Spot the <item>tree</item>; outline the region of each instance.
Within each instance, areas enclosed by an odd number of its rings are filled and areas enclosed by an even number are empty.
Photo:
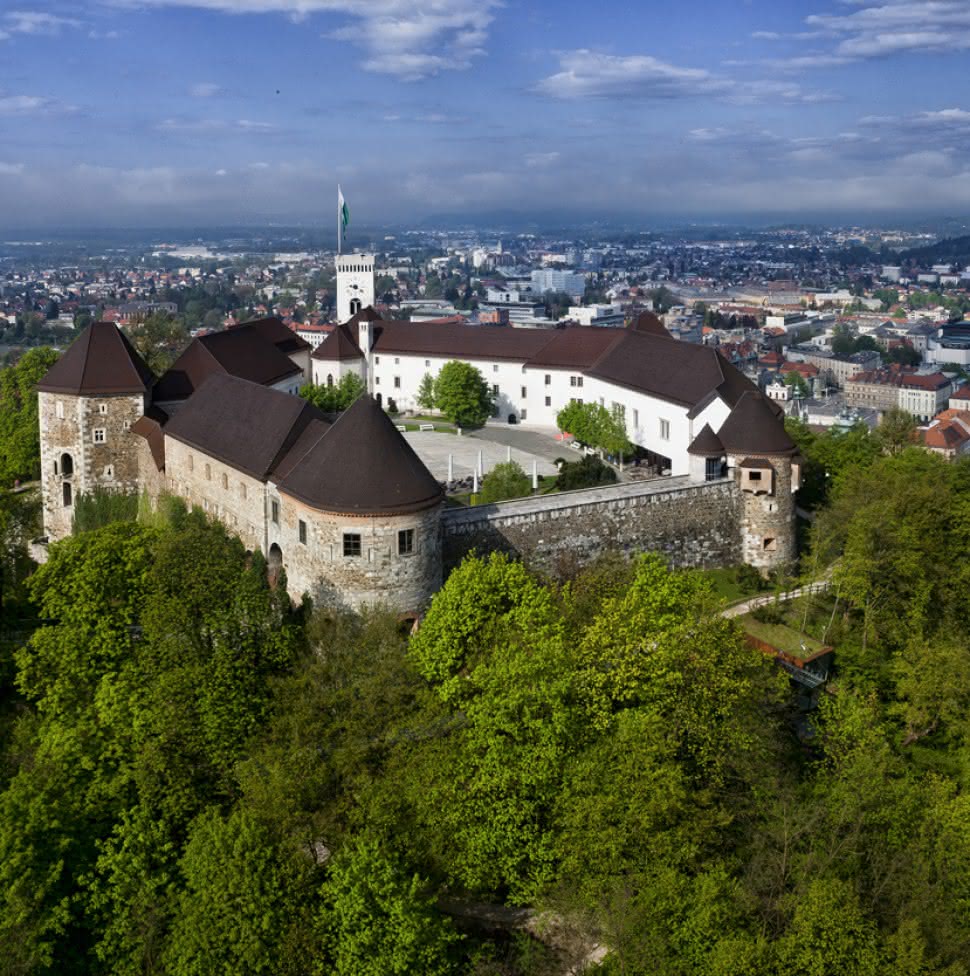
[[[562,408],[557,415],[557,424],[560,429],[573,435],[580,443],[597,448],[611,455],[624,455],[632,452],[632,446],[626,434],[624,417],[621,408],[615,408],[611,411],[596,403],[580,403],[573,401]]]
[[[0,371],[0,483],[8,487],[15,479],[36,478],[40,472],[40,452],[37,384],[59,357],[57,352],[48,346],[27,351],[15,366],[10,366]]]
[[[316,971],[344,976],[404,976],[416,973],[443,976],[456,972],[450,953],[460,940],[448,921],[435,910],[433,900],[423,893],[424,885],[418,875],[410,874],[372,839],[362,838],[334,857],[329,867],[330,875],[323,888],[324,908],[319,919],[333,968],[322,966]]]
[[[493,412],[493,396],[484,378],[476,368],[465,362],[454,360],[443,365],[434,384],[434,399],[437,407],[447,419],[460,427],[482,426]]]
[[[886,352],[886,357],[889,362],[896,363],[906,366],[917,366],[923,361],[920,353],[909,344],[904,342],[893,346]]]
[[[913,417],[909,412],[898,407],[892,407],[884,413],[875,434],[886,454],[895,455],[915,442],[916,427]]]
[[[416,398],[419,407],[426,411],[434,410],[435,405],[435,394],[434,390],[435,384],[434,377],[429,373],[425,373],[420,383]]]
[[[336,385],[320,385],[308,384],[301,389],[300,396],[312,403],[324,412],[333,413],[343,412],[367,391],[363,381],[356,373],[348,372],[339,381]]]
[[[491,503],[525,496],[530,494],[532,489],[531,480],[518,463],[511,461],[498,464],[483,478],[481,487],[480,500],[485,503]]]
[[[801,397],[806,397],[810,395],[810,388],[808,383],[802,375],[797,370],[793,370],[785,375],[785,384],[791,388],[793,395]]]
[[[189,337],[186,327],[181,320],[164,311],[156,311],[137,321],[128,328],[128,336],[136,350],[154,374],[158,376],[168,369],[188,342]]]
[[[595,487],[602,485],[613,484],[617,482],[617,475],[614,469],[594,455],[588,455],[575,462],[563,462],[560,467],[559,474],[556,481],[556,488],[561,491]]]

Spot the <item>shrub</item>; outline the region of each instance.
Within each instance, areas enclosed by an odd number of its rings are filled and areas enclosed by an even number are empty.
[[[617,477],[615,470],[596,456],[589,455],[576,462],[563,462],[555,486],[559,490],[569,490],[594,487],[616,483]]]

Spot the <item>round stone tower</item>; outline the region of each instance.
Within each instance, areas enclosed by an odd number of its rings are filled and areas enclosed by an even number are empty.
[[[781,410],[759,392],[750,391],[743,394],[718,432],[717,438],[723,446],[727,461],[741,495],[741,561],[766,573],[793,563],[797,555],[795,537],[795,492],[799,485],[800,469],[795,445],[785,430]]]
[[[99,489],[139,492],[139,440],[130,427],[144,414],[154,376],[120,330],[113,323],[101,322],[89,325],[38,383],[42,493],[44,532],[51,542],[71,534],[74,508],[78,496]]]

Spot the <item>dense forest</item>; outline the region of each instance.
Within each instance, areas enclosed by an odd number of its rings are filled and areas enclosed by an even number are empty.
[[[528,976],[574,972],[732,976],[959,976],[970,971],[970,711],[968,583],[970,579],[970,468],[859,431],[818,436],[796,425],[791,428],[808,460],[804,502],[818,512],[804,542],[803,576],[829,580],[829,592],[805,600],[805,614],[824,614],[838,672],[809,704],[773,662],[748,646],[703,573],[670,571],[658,556],[610,557],[553,582],[504,557],[468,558],[449,578],[413,635],[386,611],[341,614],[290,602],[266,583],[265,564],[217,524],[173,501],[78,534],[52,547],[50,561],[28,577],[8,562],[17,542],[16,496],[4,495],[5,579],[0,712],[0,972],[7,974],[448,974]]]

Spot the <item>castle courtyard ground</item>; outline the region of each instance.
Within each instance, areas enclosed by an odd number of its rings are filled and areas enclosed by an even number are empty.
[[[453,459],[453,479],[471,478],[481,452],[485,475],[498,464],[506,462],[511,448],[511,457],[531,476],[534,458],[539,476],[553,476],[558,473],[554,461],[558,456],[571,459],[580,455],[555,439],[555,433],[509,426],[488,425],[484,428],[457,436],[443,432],[411,431],[403,434],[436,479],[443,481],[447,480],[449,453]]]

